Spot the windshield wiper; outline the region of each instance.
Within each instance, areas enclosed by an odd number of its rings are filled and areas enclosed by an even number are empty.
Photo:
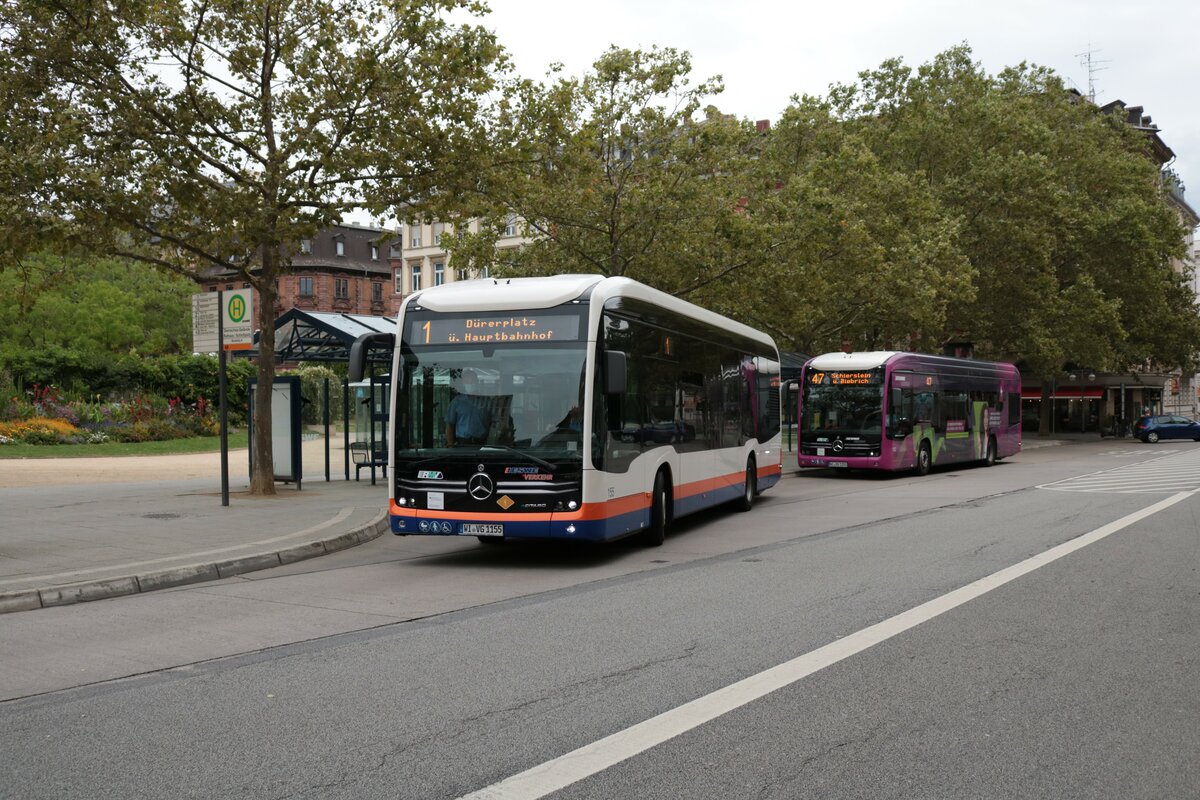
[[[486,444],[479,446],[483,449],[488,448],[502,449],[527,458],[545,468],[552,473],[557,471],[556,465],[531,454],[510,446],[502,444]]]

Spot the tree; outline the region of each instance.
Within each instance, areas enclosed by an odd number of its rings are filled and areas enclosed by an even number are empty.
[[[959,246],[976,272],[974,293],[953,305],[944,334],[967,336],[983,356],[1018,361],[1047,385],[1070,362],[1100,369],[1130,369],[1149,360],[1177,366],[1190,364],[1200,332],[1192,293],[1170,266],[1170,256],[1180,254],[1184,234],[1164,201],[1157,169],[1140,134],[1064,88],[1052,71],[1022,64],[990,77],[971,58],[970,49],[965,46],[950,49],[913,72],[896,59],[860,76],[858,84],[836,87],[830,95],[836,111],[882,163],[916,176],[931,189],[946,217],[960,220]]]
[[[712,303],[725,310],[740,307],[741,317],[799,351],[809,353],[840,349],[845,342],[858,349],[930,345],[944,328],[952,304],[971,298],[973,271],[959,249],[957,220],[945,216],[936,198],[915,175],[880,160],[857,134],[836,117],[827,101],[806,96],[795,100],[767,136],[755,165],[756,187],[746,206],[750,223],[758,229],[757,241],[770,244],[771,256],[765,267],[747,273]]]
[[[290,245],[359,207],[380,215],[423,203],[483,170],[490,102],[505,63],[492,34],[476,25],[450,23],[453,14],[483,12],[472,0],[264,0],[248,3],[231,0],[8,0],[0,12],[0,93],[15,114],[0,122],[0,141],[15,148],[0,163],[0,191],[13,211],[0,228],[0,247],[14,254],[30,236],[134,259],[194,278],[211,271],[232,273],[256,289],[259,351],[252,493],[274,494],[270,431],[276,280],[290,268]]]
[[[507,145],[506,168],[489,173],[479,185],[477,210],[485,219],[477,236],[460,231],[450,250],[461,266],[488,266],[527,276],[582,272],[631,277],[683,297],[762,260],[742,245],[745,226],[740,204],[748,189],[748,165],[754,140],[752,127],[701,105],[722,88],[718,78],[691,85],[689,55],[672,49],[628,50],[613,48],[604,53],[581,79],[560,77],[547,84],[525,83],[502,114],[500,139]],[[496,251],[497,233],[517,219],[532,241],[519,250]]]
[[[0,275],[0,294],[11,301],[0,307],[0,353],[59,347],[73,349],[93,359],[134,353],[147,356],[190,352],[191,330],[185,313],[194,284],[182,277],[159,271],[145,265],[111,258],[86,259],[44,253],[25,256]]]

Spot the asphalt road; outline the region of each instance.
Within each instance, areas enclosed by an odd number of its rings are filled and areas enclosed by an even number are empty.
[[[453,540],[388,537],[337,555],[213,584],[0,618],[0,753],[0,797],[457,797],[465,795],[568,798],[1029,797],[1200,798],[1200,503],[1200,444],[1095,443],[1032,450],[996,467],[940,471],[924,479],[815,473],[788,476],[747,515],[723,510],[689,519],[661,548],[489,547]],[[710,707],[731,685],[798,664],[772,691],[742,689],[725,714]],[[937,603],[1018,564],[1027,570],[942,610]],[[527,771],[534,777],[511,790],[495,785]],[[676,728],[659,730],[658,714]]]

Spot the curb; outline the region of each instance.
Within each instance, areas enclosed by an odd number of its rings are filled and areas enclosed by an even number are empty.
[[[136,575],[95,580],[0,594],[0,614],[62,606],[147,592],[226,578],[250,572],[279,566],[339,551],[377,538],[389,529],[386,511],[381,511],[379,515],[366,525],[330,538],[292,546],[278,551],[213,562],[207,562]]]

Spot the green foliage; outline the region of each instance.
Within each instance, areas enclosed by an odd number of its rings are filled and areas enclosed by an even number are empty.
[[[450,247],[456,266],[489,267],[495,273],[537,275],[582,272],[631,277],[671,292],[688,293],[730,271],[730,254],[744,226],[737,202],[745,195],[753,133],[749,126],[709,110],[697,121],[704,99],[722,91],[718,78],[690,85],[690,57],[671,48],[634,51],[612,48],[602,55],[582,79],[557,78],[547,85],[525,84],[504,111],[499,139],[507,144],[505,170],[484,176],[481,185],[491,205],[479,234],[460,234]],[[495,249],[499,231],[513,218],[520,219],[532,241],[519,250]]]
[[[182,274],[233,273],[256,289],[257,326],[261,331],[253,492],[272,493],[269,390],[274,372],[274,316],[277,278],[290,268],[289,242],[296,242],[360,206],[379,216],[419,205],[437,192],[465,185],[484,170],[491,106],[504,64],[493,33],[464,21],[484,10],[472,0],[326,0],[273,4],[220,0],[198,4],[180,0],[118,0],[101,8],[90,0],[13,0],[0,5],[0,99],[10,112],[0,118],[0,199],[0,251],[0,261],[19,255],[30,240],[127,256]],[[133,323],[114,313],[102,329],[124,335]]]
[[[1068,360],[1114,371],[1154,362],[1169,367],[1191,365],[1200,339],[1200,327],[1190,290],[1170,266],[1170,257],[1181,255],[1183,232],[1165,201],[1157,169],[1142,134],[1067,91],[1050,71],[1022,64],[990,77],[971,58],[970,48],[963,46],[950,49],[914,71],[895,59],[861,75],[858,84],[835,87],[831,93],[834,114],[888,168],[916,177],[935,201],[943,219],[957,221],[956,247],[974,270],[973,288],[948,307],[944,324],[928,330],[940,337],[957,336],[974,340],[981,355],[1021,362],[1035,373],[1054,375]]]
[[[190,296],[195,290],[195,283],[128,260],[105,258],[64,257],[48,252],[26,255],[0,274],[0,295],[12,300],[0,306],[0,352],[57,349],[77,353],[82,359],[122,353],[149,356],[187,351],[191,345]]]
[[[331,425],[341,422],[344,406],[342,384],[343,378],[326,364],[305,363],[288,372],[301,378],[302,416],[304,424],[318,424],[324,422],[324,401],[326,380],[329,385],[329,417]]]
[[[775,334],[784,348],[809,353],[840,349],[845,341],[860,349],[882,349],[898,342],[912,348],[933,348],[952,306],[972,298],[974,270],[958,248],[959,222],[945,215],[927,186],[912,173],[885,164],[851,128],[838,119],[825,101],[805,97],[789,108],[764,142],[755,166],[757,186],[746,205],[761,242],[770,243],[771,265],[745,273],[737,283],[715,287],[710,304]]]

